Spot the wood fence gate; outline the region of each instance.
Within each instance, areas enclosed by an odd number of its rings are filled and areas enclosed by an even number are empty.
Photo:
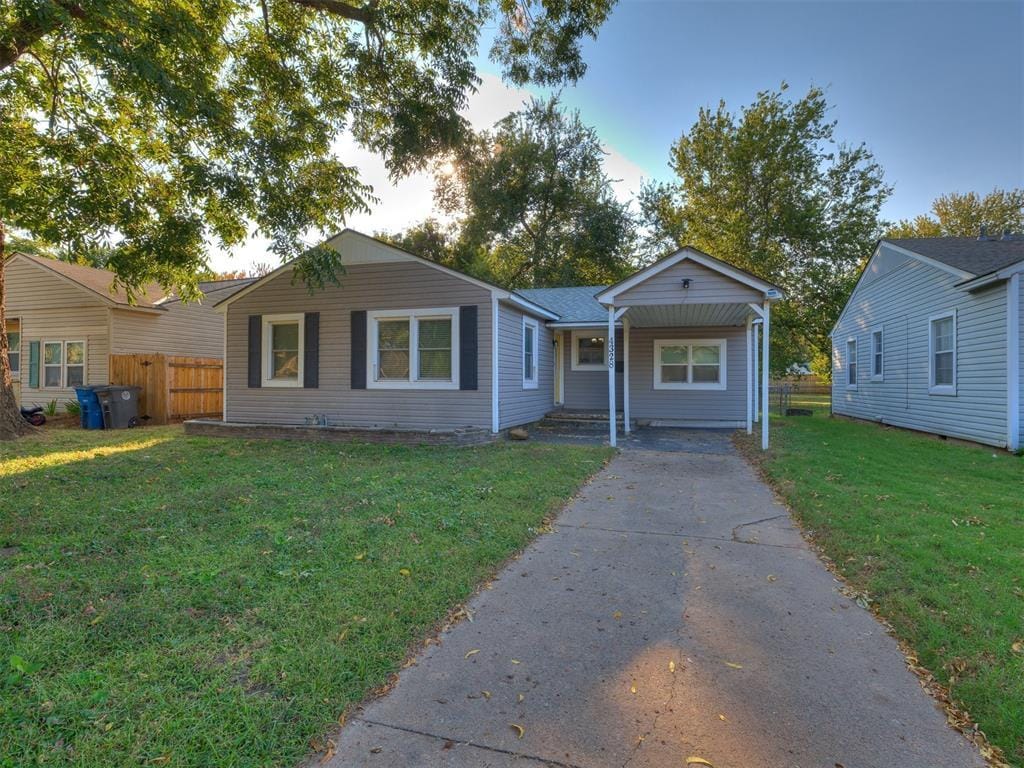
[[[161,354],[110,355],[110,380],[113,385],[141,386],[140,405],[140,417],[148,417],[146,423],[165,424],[174,420],[202,417],[221,417],[223,405],[223,362],[219,359],[168,356]]]

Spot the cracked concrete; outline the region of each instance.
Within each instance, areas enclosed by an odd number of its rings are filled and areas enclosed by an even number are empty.
[[[564,510],[551,532],[539,538],[470,604],[474,619],[451,628],[408,669],[391,692],[356,714],[338,737],[330,767],[447,768],[531,766],[570,768],[647,768],[684,765],[687,756],[702,756],[718,768],[899,766],[906,768],[985,765],[971,745],[946,725],[943,713],[919,686],[895,644],[873,617],[839,592],[839,586],[806,545],[786,513],[743,460],[713,437],[701,439],[699,452],[626,449]],[[512,722],[526,729],[519,739]]]

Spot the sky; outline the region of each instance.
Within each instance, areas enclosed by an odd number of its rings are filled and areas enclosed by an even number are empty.
[[[949,2],[926,0],[807,0],[735,2],[731,0],[620,0],[596,39],[583,46],[588,70],[582,81],[562,91],[563,102],[596,128],[608,154],[605,165],[619,196],[628,201],[646,180],[672,180],[667,164],[670,145],[695,122],[699,108],[724,102],[733,112],[754,101],[758,92],[789,84],[792,97],[802,96],[810,86],[824,87],[839,141],[868,145],[895,191],[883,210],[884,218],[894,220],[928,212],[933,199],[943,193],[1024,187],[1024,0]],[[380,200],[371,213],[353,216],[347,224],[365,232],[396,231],[434,214],[431,176],[422,174],[391,184],[381,160],[345,137],[337,144],[341,159],[357,166]],[[542,91],[513,89],[502,82],[499,69],[485,58],[489,41],[483,40],[478,64],[482,82],[464,114],[477,130],[486,128]],[[256,238],[232,255],[216,253],[211,261],[218,270],[246,269],[255,263],[276,263]]]

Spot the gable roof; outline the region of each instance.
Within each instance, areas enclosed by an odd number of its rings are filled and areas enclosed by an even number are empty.
[[[166,297],[166,292],[156,284],[148,286],[143,294],[134,297],[134,302],[129,301],[128,295],[123,286],[114,286],[116,275],[111,271],[20,252],[15,252],[9,259],[20,258],[51,272],[111,304],[128,308],[158,309],[158,303]]]
[[[380,247],[389,253],[387,257],[378,260],[384,262],[412,262],[419,263],[458,278],[489,291],[498,299],[512,303],[527,311],[549,320],[558,320],[557,314],[544,307],[537,304],[517,292],[508,290],[497,285],[422,257],[393,244],[350,228],[346,228],[323,242],[334,247],[336,242],[346,238],[358,238]],[[216,302],[214,307],[225,307],[277,276],[294,268],[295,261],[302,256],[293,259],[258,279]]]
[[[598,293],[595,298],[602,304],[611,303],[618,294],[630,289],[663,271],[685,260],[691,260],[734,280],[764,293],[771,300],[781,299],[783,295],[780,288],[747,271],[709,255],[691,246],[685,246]]]
[[[558,323],[586,323],[607,321],[607,311],[594,296],[608,286],[584,286],[582,287],[569,287],[524,289],[518,290],[519,294],[559,315]]]
[[[975,237],[936,237],[932,238],[887,238],[883,241],[975,276],[988,274],[1024,260],[1024,239],[979,239]]]

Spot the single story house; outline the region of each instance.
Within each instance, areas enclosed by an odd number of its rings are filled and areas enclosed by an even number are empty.
[[[751,427],[755,414],[755,353],[758,326],[766,365],[771,304],[783,295],[775,286],[697,250],[687,247],[613,285],[510,291],[433,262],[348,228],[325,243],[339,252],[345,271],[339,285],[312,292],[293,278],[293,262],[285,265],[218,302],[226,324],[224,424],[307,425],[430,431],[474,428],[494,433],[539,420],[556,408],[609,411],[609,441],[616,443],[616,411],[622,411],[624,429],[629,430],[633,419],[678,426]],[[767,414],[767,389],[761,386],[761,401]],[[767,445],[766,418],[761,432]]]
[[[835,413],[1016,450],[1022,445],[1022,351],[1024,318],[1021,274],[1024,270],[1024,236],[986,237],[976,238],[925,238],[880,240],[832,331],[832,408]]]
[[[222,358],[224,342],[223,318],[213,310],[213,304],[252,282],[248,279],[205,282],[199,285],[205,300],[187,303],[155,286],[131,302],[122,287],[114,288],[114,275],[110,271],[17,252],[3,264],[6,289],[6,331],[10,347],[9,357],[18,401],[24,404],[41,404],[54,400],[60,403],[75,399],[75,386],[110,383],[110,356],[155,353],[186,357]]]

